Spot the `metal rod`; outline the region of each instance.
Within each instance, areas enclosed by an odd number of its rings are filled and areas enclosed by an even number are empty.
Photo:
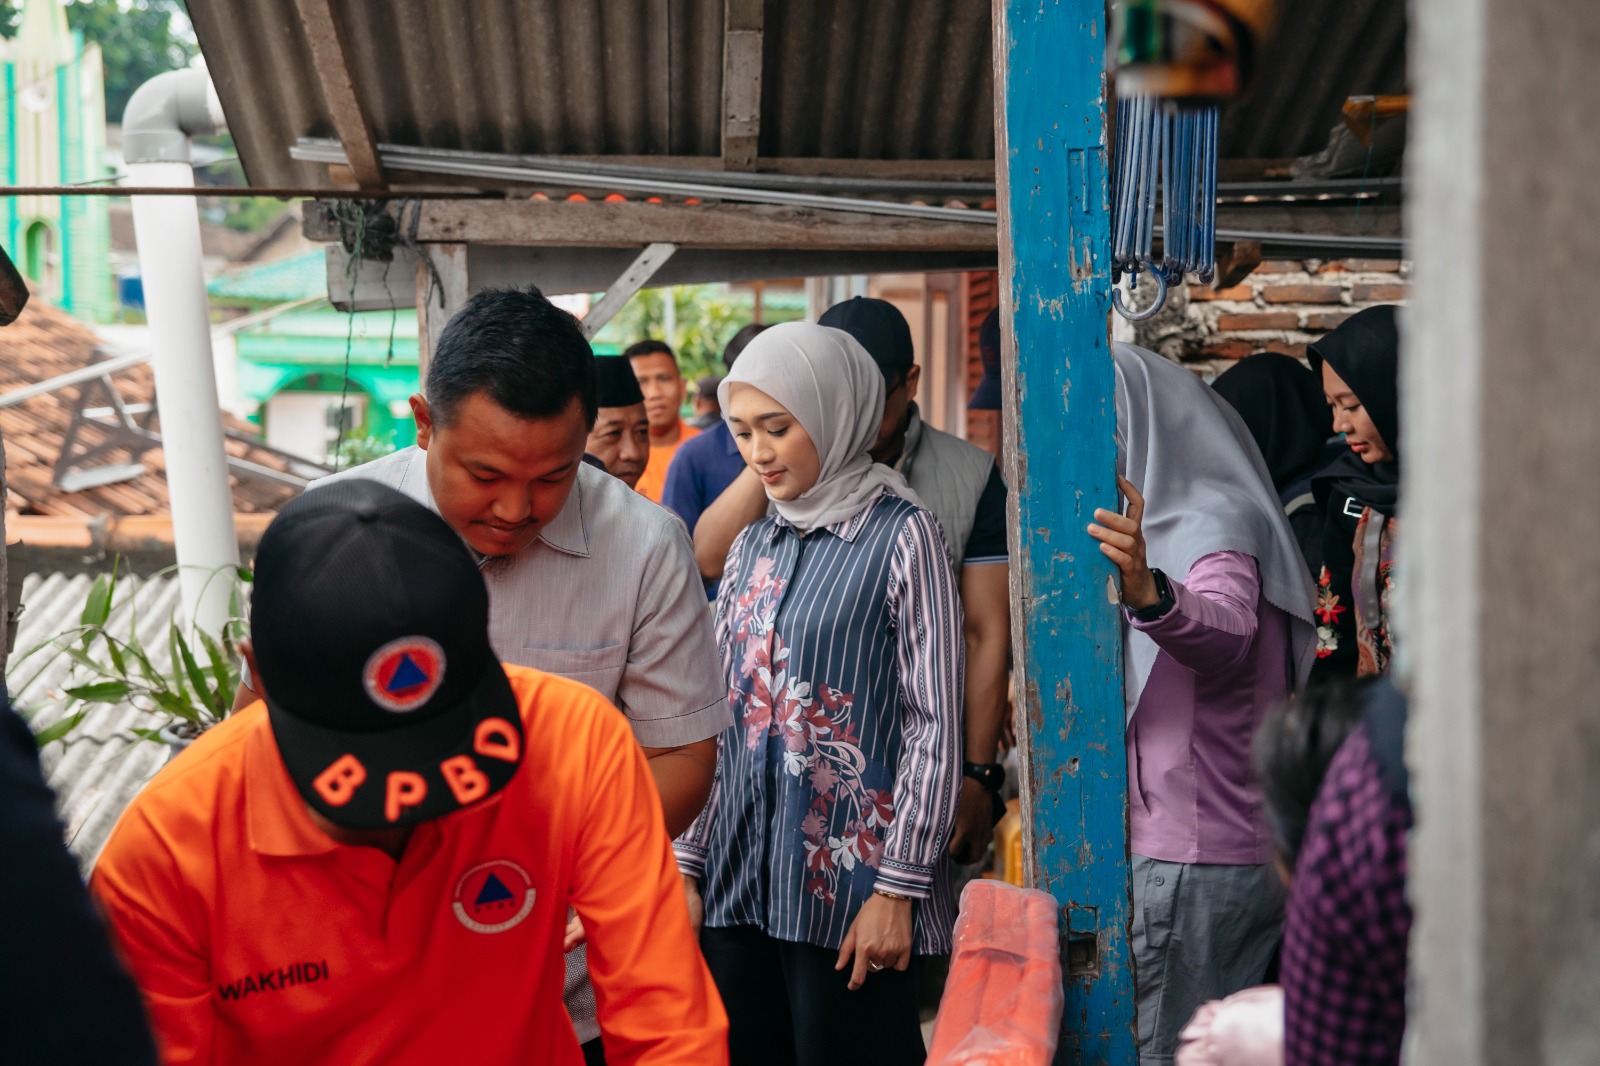
[[[735,187],[731,185],[655,178],[638,178],[561,168],[523,166],[513,157],[490,157],[488,162],[479,154],[434,151],[423,156],[406,149],[386,148],[379,152],[383,167],[398,170],[484,178],[521,183],[600,188],[688,198],[697,198],[961,222],[991,226],[997,224],[997,211],[973,208],[950,208],[840,196]],[[318,150],[317,161],[343,162],[343,152]]]
[[[147,351],[139,351],[88,365],[42,381],[0,394],[0,409],[10,407],[35,397],[136,366],[149,361],[151,354]]]
[[[402,191],[299,187],[197,186],[189,189],[143,186],[66,186],[0,186],[0,197],[47,196],[91,196],[114,197],[149,196],[189,196],[203,198],[255,198],[296,199],[303,198],[336,199],[348,198],[382,200],[421,199],[503,199],[501,192],[486,193],[472,189],[415,191]]]
[[[799,191],[840,190],[902,194],[924,192],[942,196],[995,196],[994,182],[795,175],[754,172],[740,173],[720,169],[585,161],[554,157],[433,148],[381,143],[378,150],[419,157],[526,166],[584,176],[603,175],[651,180],[694,180],[729,187]],[[340,162],[344,156],[338,139],[301,137],[290,148],[291,159],[309,162]]]

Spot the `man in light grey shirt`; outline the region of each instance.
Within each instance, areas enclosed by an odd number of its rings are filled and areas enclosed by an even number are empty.
[[[574,318],[531,289],[480,292],[452,318],[441,335],[422,394],[411,397],[419,445],[322,480],[369,478],[407,493],[444,516],[478,558],[490,595],[490,639],[501,660],[565,676],[595,688],[626,715],[655,775],[669,834],[676,837],[697,816],[710,790],[716,762],[716,736],[731,723],[711,622],[689,538],[681,522],[616,479],[580,461],[597,411],[593,355]],[[568,956],[567,1008],[590,1061],[599,1061],[598,1024],[580,946]]]

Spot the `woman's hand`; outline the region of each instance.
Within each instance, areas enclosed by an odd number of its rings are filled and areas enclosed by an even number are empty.
[[[912,927],[912,900],[892,899],[875,892],[862,906],[844,939],[836,966],[836,971],[845,969],[854,953],[855,962],[848,986],[850,990],[860,989],[869,973],[891,967],[902,972],[908,968],[911,955]]]
[[[569,913],[569,921],[566,928],[563,945],[563,953],[569,953],[586,941],[586,933],[581,920],[576,913]]]
[[[1087,527],[1089,534],[1100,542],[1100,550],[1121,570],[1122,602],[1126,607],[1136,610],[1152,606],[1161,599],[1154,576],[1146,560],[1146,546],[1142,531],[1143,499],[1135,487],[1123,477],[1117,477],[1118,487],[1128,502],[1127,515],[1122,515],[1099,508],[1093,513],[1097,523]]]
[[[950,857],[956,862],[962,864],[976,863],[983,858],[994,832],[993,803],[990,794],[975,779],[964,777],[948,850]]]

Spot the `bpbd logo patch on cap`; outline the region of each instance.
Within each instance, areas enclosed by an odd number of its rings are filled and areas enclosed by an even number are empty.
[[[410,636],[391,641],[380,648],[368,658],[363,675],[365,690],[373,702],[391,712],[400,713],[411,712],[426,704],[438,689],[444,677],[446,662],[444,652],[438,643],[423,636]]]

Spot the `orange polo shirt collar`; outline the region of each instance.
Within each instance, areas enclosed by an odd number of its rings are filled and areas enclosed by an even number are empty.
[[[334,851],[339,845],[313,823],[304,802],[292,782],[271,739],[270,729],[253,730],[245,740],[246,772],[252,786],[245,798],[248,839],[251,849],[260,854],[282,857],[321,855]]]

